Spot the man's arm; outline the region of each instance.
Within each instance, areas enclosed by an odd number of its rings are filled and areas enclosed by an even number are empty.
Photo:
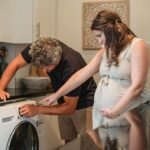
[[[1,78],[0,83],[0,99],[2,100],[6,100],[6,98],[9,98],[9,93],[8,93],[4,91],[7,86],[14,75],[18,69],[26,65],[27,65],[27,64],[21,55],[20,53],[16,58],[12,60],[12,61],[5,70]]]
[[[77,104],[79,99],[79,97],[72,97],[64,96],[64,101],[66,102],[62,104],[58,104],[53,106],[37,106],[28,104],[21,106],[20,110],[20,114],[24,116],[30,117],[34,116],[38,114],[42,114],[55,115],[59,115],[72,114],[76,109]]]
[[[54,93],[47,97],[42,100],[43,101],[48,102],[46,103],[51,104],[53,103],[62,96],[70,92],[78,87],[91,77],[96,74],[99,70],[99,66],[100,66],[103,54],[105,51],[105,49],[101,49],[101,50],[97,52],[95,56],[90,63],[81,69],[79,70],[71,76],[63,86],[61,86],[61,88]]]

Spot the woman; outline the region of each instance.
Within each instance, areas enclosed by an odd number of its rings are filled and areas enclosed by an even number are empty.
[[[94,32],[99,43],[103,47],[97,53],[91,62],[85,67],[76,73],[70,78],[66,84],[55,93],[43,100],[50,104],[57,99],[63,95],[77,87],[84,82],[93,75],[98,72],[100,73],[101,79],[98,85],[95,95],[93,110],[93,129],[100,127],[100,133],[104,135],[105,139],[107,139],[106,135],[113,132],[114,130],[108,132],[109,129],[117,127],[122,126],[126,128],[130,124],[130,131],[129,144],[128,149],[127,147],[127,143],[122,144],[121,148],[125,148],[130,150],[145,150],[145,142],[143,128],[141,120],[137,111],[132,110],[143,103],[147,102],[150,98],[150,72],[149,68],[150,60],[149,46],[144,40],[137,38],[133,32],[124,24],[119,16],[114,12],[106,10],[101,10],[93,21],[91,28],[93,32]],[[114,135],[122,132],[121,128],[121,131],[115,131]],[[101,132],[103,129],[108,131]],[[123,132],[126,133],[127,129],[125,129]]]

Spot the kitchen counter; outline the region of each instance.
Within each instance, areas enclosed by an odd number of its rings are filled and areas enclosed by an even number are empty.
[[[41,90],[37,89],[18,89],[10,88],[5,90],[9,93],[10,93],[10,97],[7,101],[3,102],[5,101],[0,101],[0,106],[10,103],[19,101],[23,101],[25,98],[30,97],[30,98],[33,97],[43,96],[47,94],[51,93],[54,91],[51,89],[39,89]]]
[[[6,90],[9,94],[10,92],[10,99],[9,100],[18,98],[27,97],[41,96],[49,93],[52,93],[52,89],[47,90],[49,89],[13,89],[10,88]]]

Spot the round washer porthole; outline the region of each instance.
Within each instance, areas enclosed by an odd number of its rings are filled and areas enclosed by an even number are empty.
[[[6,150],[39,150],[39,141],[36,129],[35,128],[30,122],[25,121],[20,123],[15,127],[15,128],[10,136],[10,138],[9,138]]]

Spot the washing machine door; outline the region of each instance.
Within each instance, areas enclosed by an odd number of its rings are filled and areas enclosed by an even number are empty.
[[[16,126],[16,127],[12,133],[10,137],[7,145],[7,149],[5,150],[39,150],[39,144],[38,135],[36,129],[30,122],[26,121],[25,121],[23,122],[22,122]]]

